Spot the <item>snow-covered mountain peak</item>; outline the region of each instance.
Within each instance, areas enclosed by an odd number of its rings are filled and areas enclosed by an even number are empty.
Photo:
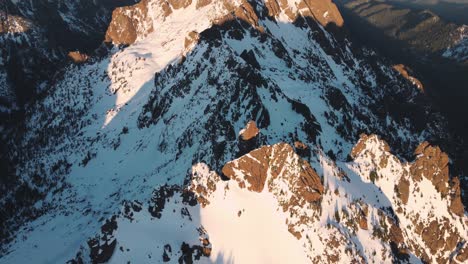
[[[145,94],[145,88],[151,81],[155,72],[159,72],[169,65],[182,61],[186,55],[198,42],[200,33],[215,25],[223,25],[230,21],[244,21],[262,32],[267,26],[266,11],[271,15],[270,19],[281,21],[280,23],[294,23],[300,16],[313,18],[323,25],[327,25],[330,21],[324,22],[323,18],[328,18],[333,16],[318,16],[318,13],[336,14],[335,24],[342,26],[342,19],[335,5],[327,1],[279,1],[214,1],[156,1],[144,0],[132,6],[118,8],[113,12],[112,19],[106,35],[106,41],[116,44],[134,44],[129,47],[113,55],[107,67],[107,71],[112,82],[110,86],[110,92],[116,94],[117,98],[113,107],[109,105],[103,127],[107,126],[116,114],[138,93]],[[259,22],[259,17],[266,21]],[[324,12],[324,8],[332,10]],[[284,18],[285,13],[288,18]]]
[[[192,260],[202,263],[236,262],[279,263],[289,260],[299,263],[322,261],[328,263],[357,261],[371,263],[407,262],[411,263],[432,262],[447,262],[462,263],[468,259],[466,244],[468,220],[466,216],[454,214],[447,205],[453,197],[442,198],[433,185],[414,181],[409,164],[401,161],[391,153],[387,143],[375,135],[363,135],[353,150],[354,160],[349,162],[334,162],[318,153],[323,181],[308,162],[297,155],[291,146],[285,143],[263,146],[227,163],[222,170],[222,177],[203,162],[194,164],[190,172],[189,181],[186,188],[163,186],[155,190],[149,202],[126,203],[122,211],[104,224],[103,228],[114,220],[115,226],[109,238],[103,230],[100,236],[101,242],[90,255],[93,260],[104,257],[106,261],[113,262],[123,258],[142,259],[135,251],[135,238],[130,235],[133,230],[146,230],[158,238],[158,244],[155,248],[144,247],[144,251],[156,261],[181,261],[186,264]],[[85,248],[79,252],[75,261],[88,261]],[[178,229],[184,236],[184,243],[170,235]],[[115,245],[119,245],[123,250],[118,251]],[[389,174],[390,169],[397,173]]]
[[[317,18],[317,13],[340,23],[336,14],[321,12],[316,3],[328,5],[328,1],[143,1],[135,5],[116,9],[107,33],[108,49],[80,64],[68,64],[51,82],[44,97],[27,108],[24,129],[12,143],[17,164],[18,185],[0,200],[7,209],[4,255],[0,262],[76,263],[99,262],[149,262],[213,263],[228,262],[285,263],[288,259],[295,263],[353,261],[380,263],[399,260],[413,263],[448,259],[466,260],[466,216],[460,202],[460,189],[447,167],[448,158],[440,149],[423,144],[415,161],[408,163],[420,142],[446,139],[445,121],[427,102],[425,95],[373,52],[355,45],[344,34],[336,35],[336,28]],[[431,243],[431,235],[445,239],[447,246]],[[355,146],[361,132],[380,136],[363,136]]]

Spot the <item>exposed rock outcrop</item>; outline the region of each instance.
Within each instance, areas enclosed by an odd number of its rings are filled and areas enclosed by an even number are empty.
[[[269,15],[272,16],[278,16],[282,11],[290,20],[294,21],[297,17],[297,11],[294,6],[290,6],[287,0],[266,0],[266,5],[269,11]]]
[[[239,138],[238,136],[239,142],[239,149],[238,156],[241,156],[259,147],[260,141],[259,137],[260,139],[259,133],[260,135],[260,130],[257,126],[255,122],[251,120],[247,123],[246,127],[242,129],[239,133]]]
[[[212,193],[216,191],[216,186],[220,179],[220,178],[216,172],[210,170],[210,169],[205,163],[199,163],[192,166],[191,177],[190,186],[189,184],[188,190],[194,193],[199,204],[204,207],[210,204],[210,200]]]
[[[367,218],[363,213],[358,219],[359,227],[364,230],[368,230]]]
[[[114,10],[112,14],[112,20],[106,32],[105,42],[111,42],[115,44],[124,44],[128,45],[135,42],[139,34],[149,34],[154,30],[152,26],[152,21],[148,15],[148,0],[143,0],[137,4],[131,6],[121,7]]]
[[[89,58],[89,56],[87,54],[79,52],[80,51],[73,51],[68,53],[68,57],[75,63],[78,64],[86,62]]]
[[[212,0],[197,0],[196,7],[197,9],[200,8],[204,7],[210,4],[211,4]]]
[[[307,145],[300,141],[295,141],[294,144],[294,146],[296,153],[302,157],[309,157],[310,155],[310,149]]]
[[[344,22],[342,17],[336,5],[330,0],[319,1],[309,0],[303,0],[296,2],[296,6],[291,6],[287,0],[266,0],[265,3],[268,10],[268,15],[272,17],[277,17],[283,12],[289,19],[293,21],[297,19],[299,15],[312,17],[319,22],[322,26],[326,26],[332,23],[340,27],[342,26]]]
[[[177,10],[178,9],[185,8],[191,4],[192,4],[192,0],[168,0],[168,2],[172,7],[173,8]]]
[[[264,146],[245,155],[234,161],[227,163],[223,168],[223,174],[229,178],[237,181],[241,187],[247,187],[250,191],[263,192],[267,178],[268,182],[267,188],[272,189],[274,188],[273,184],[276,179],[286,180],[294,191],[298,199],[304,199],[304,202],[314,202],[319,200],[324,189],[319,177],[312,168],[309,163],[299,158],[294,152],[292,147],[285,143],[281,143],[271,146]]]
[[[468,246],[466,241],[460,250],[459,250],[455,256],[455,259],[458,261],[462,262],[462,263],[467,261],[468,259]]]
[[[460,180],[456,177],[455,177],[451,180],[450,189],[450,205],[449,210],[450,208],[451,212],[459,216],[463,216],[464,214],[464,207],[461,198]]]
[[[393,68],[397,71],[405,78],[418,88],[421,92],[424,92],[424,87],[421,81],[412,75],[412,70],[410,69],[406,66],[402,64],[398,64],[393,66]]]
[[[440,148],[436,146],[432,146],[427,142],[422,142],[415,151],[415,154],[417,157],[410,169],[411,174],[413,178],[417,181],[421,181],[423,177],[429,180],[443,196],[447,196],[449,189],[449,170],[448,166],[449,160],[448,155],[440,150]]]
[[[269,192],[273,193],[280,205],[283,211],[291,215],[291,219],[288,223],[288,231],[298,239],[302,237],[302,232],[307,224],[314,220],[315,215],[307,211],[317,209],[319,203],[324,190],[321,180],[309,163],[303,160],[296,154],[291,146],[285,143],[280,143],[270,146],[264,146],[249,153],[233,161],[227,163],[222,170],[224,176],[236,181],[241,188],[246,188],[251,191],[260,192],[264,191],[265,185]]]
[[[199,34],[195,31],[191,31],[185,39],[184,46],[185,49],[187,49],[194,46],[194,45],[198,43],[199,39]]]
[[[400,179],[400,180],[397,186],[396,187],[397,196],[400,198],[404,205],[408,203],[409,195],[410,183],[408,179],[407,179],[405,175],[403,175]]]
[[[454,178],[452,184],[450,184],[449,169],[449,159],[447,154],[442,152],[440,148],[436,146],[431,146],[428,142],[424,142],[419,145],[415,151],[416,158],[413,162],[409,164],[408,168],[402,171],[400,179],[396,186],[397,194],[402,200],[405,205],[408,201],[408,196],[410,183],[409,178],[414,179],[415,182],[421,182],[424,178],[430,181],[440,194],[445,198],[451,191],[453,200],[452,202],[456,209],[461,201],[460,199],[458,179]],[[387,143],[382,140],[378,139],[382,153],[379,157],[375,157],[375,153],[367,153],[374,157],[373,162],[377,162],[378,168],[383,169],[387,168],[389,159],[396,159],[389,154],[390,149]],[[366,148],[366,144],[376,144],[371,142],[376,141],[376,136],[361,135],[361,138],[352,150],[350,155],[354,158],[364,153]],[[455,209],[459,214],[460,210]]]
[[[223,1],[223,6],[227,12],[223,15],[219,17],[215,18],[213,22],[218,25],[221,25],[229,21],[233,20],[238,19],[248,24],[257,29],[262,30],[258,23],[259,22],[259,18],[256,11],[252,5],[246,0],[242,0],[237,3],[229,1]]]
[[[306,16],[311,16],[319,22],[322,26],[326,26],[332,23],[339,27],[340,27],[345,23],[336,5],[330,0],[317,1],[313,0],[303,0],[297,5],[302,14]]]
[[[366,160],[367,164],[359,169],[365,168],[377,176],[369,180],[383,190],[387,196],[393,196],[396,212],[390,211],[380,211],[380,215],[387,218],[386,223],[381,222],[377,234],[402,247],[398,247],[399,254],[406,252],[406,247],[413,252],[425,262],[446,263],[452,255],[459,243],[464,243],[466,232],[466,224],[464,219],[464,210],[461,202],[458,178],[454,177],[449,184],[448,156],[437,147],[432,146],[427,142],[420,143],[415,152],[416,158],[412,163],[401,162],[398,158],[391,154],[388,145],[381,139],[374,135],[361,135],[361,138],[350,154],[359,162]],[[394,190],[386,186],[396,181]],[[415,237],[421,239],[422,243],[417,243]],[[454,217],[460,219],[453,221],[449,219]]]
[[[242,140],[246,141],[251,139],[257,136],[260,132],[259,128],[256,125],[255,121],[249,121],[244,129],[242,129],[239,133]]]

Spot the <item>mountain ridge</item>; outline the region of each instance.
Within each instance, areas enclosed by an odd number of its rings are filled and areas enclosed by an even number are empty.
[[[443,118],[430,107],[419,90],[382,61],[372,51],[353,46],[337,28],[324,26],[311,15],[311,11],[299,8],[293,21],[285,8],[274,16],[265,1],[238,1],[235,9],[223,9],[222,0],[197,7],[198,1],[179,8],[166,15],[164,6],[155,1],[143,1],[151,18],[153,24],[138,30],[134,42],[112,47],[108,54],[77,65],[69,65],[45,98],[28,109],[24,132],[15,143],[20,181],[37,193],[25,207],[9,203],[7,195],[0,200],[13,208],[8,224],[13,234],[0,261],[19,262],[34,258],[38,262],[65,262],[74,258],[72,263],[134,260],[175,261],[190,263],[194,260],[230,262],[237,258],[228,251],[234,245],[223,237],[214,220],[226,194],[232,202],[255,196],[240,186],[250,169],[240,173],[236,163],[261,149],[274,156],[284,151],[286,158],[280,158],[276,165],[310,163],[305,183],[292,168],[287,177],[265,178],[265,182],[272,178],[274,195],[287,201],[281,192],[291,193],[321,221],[290,218],[277,213],[278,235],[295,245],[297,238],[304,243],[315,229],[326,230],[330,221],[332,232],[322,232],[324,249],[314,251],[313,241],[307,242],[302,256],[310,260],[327,254],[329,263],[342,259],[381,262],[396,260],[407,261],[464,260],[466,217],[461,209],[448,210],[452,200],[440,199],[440,190],[457,201],[461,200],[459,190],[449,188],[447,163],[442,161],[444,177],[437,190],[433,183],[423,177],[420,185],[430,191],[426,194],[438,204],[441,213],[454,228],[446,228],[437,217],[426,217],[436,223],[418,223],[418,229],[429,230],[427,224],[437,225],[436,237],[451,233],[455,238],[444,248],[430,244],[418,230],[414,240],[402,232],[407,228],[399,225],[395,214],[404,219],[404,214],[397,211],[394,181],[388,180],[402,175],[391,174],[366,154],[387,160],[400,170],[408,169],[395,157],[389,155],[376,135],[361,139],[366,142],[364,152],[354,151],[355,163],[346,160],[359,134],[380,131],[399,157],[411,157],[415,148],[424,140],[448,140]],[[140,252],[137,245],[154,245],[154,237],[142,235],[143,242],[127,234],[139,229],[138,234],[159,234],[167,240]],[[363,197],[357,186],[369,191],[370,212],[345,197]],[[323,215],[316,210],[317,195],[328,198],[320,204],[338,202]],[[259,131],[245,141],[239,133],[252,120]],[[267,204],[272,216],[278,209],[269,194],[250,206]],[[236,207],[227,206],[220,212],[233,213],[234,219],[252,216]],[[340,219],[358,219],[360,238]],[[293,203],[280,209],[300,216],[303,212]],[[373,238],[384,243],[365,247],[359,241]],[[180,223],[182,236],[159,229],[176,230]],[[194,200],[209,202],[204,212]],[[37,243],[45,232],[49,234],[48,243]],[[416,182],[398,185],[403,189],[416,187]],[[227,218],[225,222],[243,228],[237,221]],[[234,167],[219,176],[227,163]],[[370,172],[373,166],[380,172],[378,178]],[[288,218],[292,226],[278,224]],[[217,201],[206,198],[215,192]],[[271,174],[274,163],[265,166]],[[257,257],[275,245],[269,244]],[[187,185],[196,196],[184,191]],[[222,192],[228,186],[236,191]],[[374,249],[383,253],[373,255]]]

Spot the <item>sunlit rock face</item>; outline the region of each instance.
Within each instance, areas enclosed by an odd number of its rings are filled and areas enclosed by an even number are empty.
[[[107,30],[106,35],[105,41],[110,42],[117,44],[130,44],[134,43],[137,37],[138,33],[143,34],[147,34],[153,31],[152,25],[152,21],[149,17],[148,12],[148,8],[149,0],[144,0],[139,3],[133,6],[120,7],[113,11],[112,15],[112,19],[110,24]]]
[[[460,200],[460,184],[447,168],[448,154],[424,141],[448,142],[445,121],[425,100],[422,93],[373,52],[353,44],[339,27],[343,22],[331,1],[166,1],[144,0],[134,5],[115,9],[106,34],[106,52],[73,54],[80,63],[71,62],[52,80],[44,98],[28,106],[24,130],[11,144],[21,185],[10,187],[0,201],[7,211],[1,261],[9,263],[46,262],[51,259],[61,262],[82,263],[110,262],[249,263],[369,262],[373,263],[404,262],[413,263],[464,260],[467,222]],[[22,203],[8,198],[20,195],[29,197]],[[39,243],[47,232],[48,243]]]
[[[406,66],[402,64],[397,64],[399,65],[394,65],[394,67],[393,68],[400,73],[403,77],[407,79],[413,84],[421,91],[424,92],[424,87],[421,81],[419,80],[415,77],[411,75],[411,69],[410,69]]]

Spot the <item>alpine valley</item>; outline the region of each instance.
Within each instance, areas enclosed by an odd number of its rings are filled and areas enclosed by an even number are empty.
[[[424,263],[468,263],[467,173],[464,169],[463,140],[449,129],[448,120],[422,88],[423,84],[401,65],[397,67],[390,59],[355,41],[337,6],[330,0],[143,0],[139,1],[83,0],[3,0],[0,4],[0,132],[0,263]]]

